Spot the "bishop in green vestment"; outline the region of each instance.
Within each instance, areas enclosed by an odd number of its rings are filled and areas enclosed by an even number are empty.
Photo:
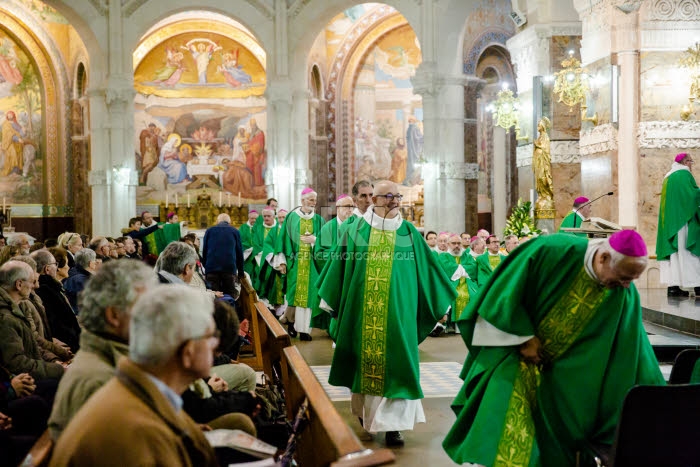
[[[591,206],[586,204],[590,200],[587,198],[582,196],[575,198],[572,211],[567,214],[560,224],[558,232],[564,232],[562,228],[580,228],[583,221],[590,217],[591,211]],[[581,233],[565,232],[574,235],[587,238],[587,234]]]
[[[336,218],[326,223],[322,228],[318,236],[314,245],[314,260],[316,264],[317,271],[321,271],[330,258],[337,244],[342,225],[352,216],[355,205],[352,198],[346,194],[342,194],[337,198],[336,205]],[[329,313],[319,308],[313,310],[311,322],[311,327],[321,329],[328,331],[331,324],[331,319]]]
[[[483,287],[486,284],[496,268],[507,256],[500,253],[500,242],[495,234],[488,237],[487,246],[487,251],[476,258],[477,273],[475,279],[479,288]]]
[[[300,333],[301,340],[311,340],[310,331],[310,323],[313,309],[317,308],[318,298],[316,283],[318,275],[314,261],[312,249],[318,234],[324,224],[323,218],[314,212],[317,199],[317,193],[312,188],[307,188],[302,191],[302,206],[295,209],[287,215],[283,228],[278,239],[272,264],[286,275],[286,298],[289,308],[283,317],[286,321],[294,323],[294,329]]]
[[[660,267],[660,281],[669,285],[668,296],[687,296],[688,292],[680,288],[694,288],[697,296],[700,292],[700,192],[692,172],[693,158],[685,152],[677,155],[670,170],[665,176],[663,183],[659,210],[656,252]]]
[[[249,275],[252,282],[254,277],[256,277],[256,266],[254,261],[253,248],[253,228],[259,215],[255,209],[248,212],[248,221],[239,227],[244,258],[244,269]]]
[[[420,385],[418,345],[428,334],[456,297],[454,287],[413,225],[402,220],[398,209],[400,198],[397,185],[390,181],[381,181],[374,186],[373,204],[359,220],[352,223],[343,234],[319,278],[319,292],[322,308],[331,312],[337,321],[336,345],[329,377],[329,384],[351,388],[353,413],[362,419],[365,429],[371,432],[386,431],[388,445],[404,444],[399,431],[413,428],[414,424],[425,420],[420,400],[423,396]]]
[[[496,270],[485,287],[469,305],[458,323],[469,352],[461,376],[465,383],[451,406],[458,417],[442,445],[456,463],[471,462],[489,467],[500,466],[573,466],[576,462],[576,451],[584,451],[587,443],[612,443],[622,402],[628,390],[636,384],[665,384],[642,322],[639,295],[632,281],[640,276],[647,264],[646,246],[637,232],[624,230],[604,240],[591,241],[564,234],[556,234],[535,238],[519,246]]]
[[[475,297],[478,290],[476,282],[470,275],[467,270],[471,268],[474,261],[471,255],[465,253],[462,247],[460,235],[454,234],[450,238],[448,244],[448,252],[438,256],[440,264],[445,272],[452,282],[457,292],[457,297],[451,308],[451,317],[452,322],[458,321],[461,315],[471,298]]]

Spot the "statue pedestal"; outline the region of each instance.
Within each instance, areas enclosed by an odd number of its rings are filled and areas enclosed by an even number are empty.
[[[535,227],[545,233],[551,234],[556,232],[554,222],[556,211],[555,209],[535,209]]]

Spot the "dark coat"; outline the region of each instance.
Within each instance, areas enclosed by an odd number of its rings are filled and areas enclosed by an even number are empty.
[[[76,265],[74,274],[70,276],[63,281],[63,287],[70,304],[77,314],[79,312],[78,301],[78,295],[85,287],[85,285],[91,276],[91,273],[80,266]]]
[[[43,274],[38,277],[40,286],[36,291],[37,295],[41,298],[45,309],[52,335],[69,346],[73,354],[78,350],[79,346],[80,327],[74,310],[61,283],[48,275]],[[66,282],[84,277],[78,274],[67,279]]]
[[[206,230],[203,240],[202,247],[203,252],[202,257],[204,263],[204,267],[207,273],[214,273],[219,272],[243,275],[243,267],[244,261],[241,240],[239,230],[224,221]]]

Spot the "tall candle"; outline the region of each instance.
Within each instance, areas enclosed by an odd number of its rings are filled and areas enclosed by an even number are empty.
[[[187,207],[189,210],[190,206],[190,194],[188,191],[187,196]]]
[[[239,190],[238,195],[238,207],[242,206],[241,205],[241,193]]]
[[[219,200],[218,204],[220,208],[222,205],[222,191],[219,191]]]
[[[175,196],[175,208],[178,208],[178,195],[176,191]]]
[[[167,211],[167,208],[169,204],[169,194],[166,190],[165,205]]]

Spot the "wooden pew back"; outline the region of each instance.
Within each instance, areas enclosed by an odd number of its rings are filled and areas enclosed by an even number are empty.
[[[386,465],[394,462],[395,456],[389,449],[367,450],[337,411],[309,366],[299,352],[296,346],[283,348],[282,369],[282,380],[285,392],[288,419],[293,420],[304,399],[308,398],[309,406],[307,415],[309,420],[308,425],[297,438],[296,461],[303,466],[326,466],[341,467],[352,466],[356,467]]]
[[[291,340],[289,335],[277,319],[265,306],[262,302],[258,301],[256,305],[258,332],[262,357],[262,367],[265,374],[269,381],[274,381],[272,366],[276,366],[279,375],[282,356],[282,349],[291,346]]]
[[[54,443],[50,435],[48,430],[45,430],[32,447],[29,452],[20,465],[20,467],[44,467],[48,465],[50,460],[51,454],[54,447]]]

